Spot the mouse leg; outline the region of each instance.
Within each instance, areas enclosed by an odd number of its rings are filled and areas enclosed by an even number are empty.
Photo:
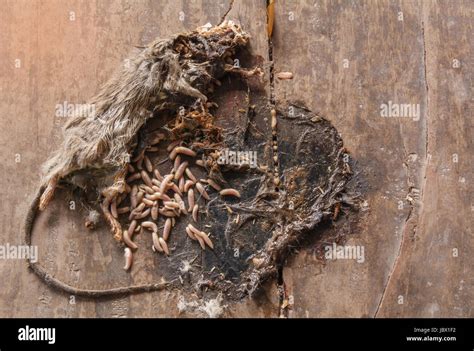
[[[122,230],[121,226],[119,222],[116,218],[114,218],[110,211],[110,207],[111,201],[107,198],[105,198],[101,204],[101,208],[105,218],[109,225],[113,234],[115,240],[119,242],[123,241],[122,240]]]
[[[59,179],[59,175],[57,174],[53,176],[52,176],[48,182],[46,187],[41,196],[39,204],[39,210],[41,211],[45,210],[45,209],[52,199],[54,195],[55,190],[58,184]]]
[[[110,210],[110,206],[112,202],[116,200],[117,196],[125,191],[125,178],[127,173],[127,169],[128,165],[126,163],[115,176],[113,185],[108,187],[102,191],[102,195],[105,197],[101,205],[101,208],[105,218],[109,225],[113,234],[115,240],[122,242],[122,229],[120,224],[118,220],[111,214]]]

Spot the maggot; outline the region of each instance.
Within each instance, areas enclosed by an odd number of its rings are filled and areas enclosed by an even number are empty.
[[[173,179],[174,175],[173,174],[169,174],[165,176],[161,184],[160,189],[160,193],[163,194],[166,192],[169,182]]]
[[[196,238],[200,243],[202,248],[205,249],[202,242],[205,242],[212,250],[213,248],[213,244],[211,240],[209,238],[207,234],[201,231],[196,228],[191,224],[188,225],[188,226],[191,230],[195,236]]]
[[[172,225],[172,221],[171,218],[167,218],[164,225],[163,234],[163,238],[166,242],[168,240],[171,230]]]
[[[194,193],[193,189],[189,189],[188,193],[187,194],[189,209],[189,211],[192,211],[194,207],[195,203],[195,200]]]
[[[160,174],[159,170],[155,168],[153,174],[154,172],[154,176],[157,177],[155,178],[161,182],[163,180],[163,176]]]
[[[147,143],[150,145],[155,145],[159,143],[163,140],[165,139],[165,135],[162,133],[158,133]]]
[[[188,165],[188,162],[186,161],[182,162],[176,170],[176,172],[174,178],[176,180],[178,180],[183,176],[184,172]]]
[[[146,195],[146,199],[147,198],[154,201],[159,200],[167,201],[171,201],[171,199],[168,195],[159,193],[160,192],[155,192],[154,194],[150,195]]]
[[[192,211],[192,215],[193,219],[197,224],[198,221],[198,212],[199,208],[198,204],[195,204],[193,207]]]
[[[177,217],[177,214],[171,210],[168,210],[161,208],[160,207],[159,212],[160,214],[166,217]]]
[[[136,215],[135,216],[136,219],[142,219],[146,217],[150,214],[151,210],[149,207],[148,209]]]
[[[140,204],[142,199],[143,199],[144,193],[144,192],[140,190],[140,192],[139,190],[136,197],[137,205]]]
[[[175,183],[171,182],[169,184],[169,188],[173,190],[175,192],[181,195],[182,195],[182,193],[179,188]]]
[[[153,245],[158,252],[163,252],[163,248],[161,246],[157,232],[153,232],[152,235],[152,237]]]
[[[172,171],[173,170],[175,173],[179,167],[181,163],[181,159],[180,155],[177,155],[177,156],[174,161],[173,167]],[[175,179],[177,179],[176,177]]]
[[[158,210],[158,201],[154,201],[151,210],[151,216],[154,221],[158,220],[159,213]]]
[[[211,179],[207,179],[207,183],[213,188],[217,191],[221,191],[222,187],[213,180]]]
[[[144,203],[140,203],[134,210],[130,212],[129,219],[130,220],[131,220],[142,211],[145,209],[146,205]]]
[[[138,249],[138,247],[131,239],[131,235],[133,235],[133,232],[134,228],[131,232],[129,227],[129,230],[124,230],[123,233],[123,240],[126,245],[133,250],[134,250]]]
[[[195,237],[198,241],[202,249],[205,250],[205,242],[203,238],[202,238],[200,233],[201,233],[198,229],[193,226],[194,225],[189,224],[188,227],[191,230]]]
[[[152,187],[149,186],[144,184],[140,184],[142,185],[139,185],[139,189],[147,193],[148,194],[153,194],[155,192]]]
[[[168,145],[167,150],[167,152],[171,152],[175,147],[179,145],[181,141],[177,140],[176,140],[172,142]]]
[[[188,226],[191,230],[193,233],[199,232],[199,230],[191,224],[188,224]]]
[[[184,192],[188,192],[188,191],[194,184],[195,183],[191,180],[186,180],[184,187]]]
[[[132,212],[135,214],[141,212],[145,209],[146,205],[144,203],[140,203]]]
[[[173,160],[177,157],[178,152],[177,154],[176,148],[178,148],[177,147],[173,148],[171,152],[169,153],[169,157],[172,161]]]
[[[151,221],[145,221],[141,223],[142,227],[149,229],[153,232],[158,232],[158,228],[157,224]]]
[[[143,168],[142,163],[143,165],[143,157],[142,157],[136,161],[136,166],[139,171],[141,171]]]
[[[163,203],[165,207],[165,208],[174,209],[180,209],[180,205],[176,202],[172,201],[164,201]]]
[[[276,75],[277,78],[281,80],[286,80],[293,79],[293,73],[291,72],[278,72]]]
[[[122,214],[126,213],[130,211],[130,207],[126,206],[125,207],[117,208],[117,212],[118,214]]]
[[[161,197],[163,201],[171,201],[171,199],[168,195],[164,194],[161,194]]]
[[[185,181],[184,177],[182,177],[180,178],[179,179],[178,187],[179,189],[183,194],[185,185]]]
[[[158,239],[161,246],[166,255],[169,255],[169,251],[168,246],[166,242],[163,238],[159,237]]]
[[[195,237],[196,239],[199,243],[203,251],[204,249],[205,251],[205,246],[206,248],[204,240],[197,234],[196,235],[193,231],[193,234],[195,234]]]
[[[179,204],[181,211],[185,214],[187,214],[187,212],[185,204],[183,200],[179,194],[177,193],[175,193],[174,196],[175,201]]]
[[[176,146],[170,154],[170,159],[174,160],[174,159],[178,154],[182,154],[194,157],[196,156],[196,152],[188,148],[181,146]]]
[[[199,182],[196,183],[196,188],[203,197],[205,199],[209,201],[210,199],[210,198],[203,185]]]
[[[190,228],[189,227],[188,225],[185,229],[186,231],[186,232],[191,239],[193,240],[197,240],[194,234]]]
[[[134,231],[135,233],[135,229],[137,228],[137,222],[136,220],[132,220],[129,226],[128,231],[130,234],[131,236]]]
[[[241,196],[239,192],[235,189],[227,188],[229,189],[225,189],[221,190],[219,194],[222,196],[234,196],[240,198]]]
[[[275,109],[272,109],[271,112],[271,128],[274,129],[277,127],[277,114]]]
[[[145,154],[144,159],[145,167],[147,171],[151,173],[152,171],[153,173],[153,166],[149,158]]]
[[[152,184],[151,179],[148,174],[146,170],[142,170],[141,173],[141,177],[147,186],[151,187],[153,186],[153,182]]]
[[[186,168],[185,172],[189,179],[190,179],[195,183],[197,182],[197,178],[194,176],[190,169],[191,168]]]
[[[150,207],[154,205],[154,201],[151,200],[146,198],[143,198],[142,201],[143,204],[144,202],[146,206],[150,206]]]
[[[126,180],[127,183],[130,183],[134,181],[142,178],[140,173],[138,172],[136,173],[135,173],[128,177]]]
[[[160,150],[158,147],[154,146],[152,147],[148,147],[146,148],[146,152],[151,153],[156,152]]]
[[[198,234],[204,241],[207,245],[208,246],[212,249],[214,249],[213,243],[212,242],[207,234],[201,231],[197,232],[195,232],[196,237]]]
[[[128,247],[127,246],[124,250],[125,265],[124,268],[123,266],[124,270],[129,270],[131,267],[133,260],[133,254],[130,248]]]

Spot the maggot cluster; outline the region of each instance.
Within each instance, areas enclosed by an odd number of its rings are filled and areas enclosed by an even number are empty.
[[[205,144],[201,142],[191,142],[180,139],[169,141],[164,133],[158,131],[153,134],[146,146],[139,151],[127,166],[127,174],[125,180],[125,191],[110,202],[106,197],[101,204],[102,210],[112,230],[116,235],[116,239],[124,243],[125,271],[132,267],[133,257],[138,248],[132,237],[139,233],[150,233],[150,249],[158,254],[171,255],[169,243],[173,235],[186,235],[204,250],[215,248],[210,233],[202,229],[200,219],[204,214],[203,205],[210,200],[213,195],[224,197],[241,198],[240,192],[232,188],[225,188],[216,180],[210,177],[197,179],[195,169],[199,168],[204,172],[219,156],[219,151],[206,146],[205,154],[199,147]],[[173,230],[178,220],[187,220],[187,225],[184,233],[175,233]],[[168,155],[164,160],[156,160],[155,154],[159,151],[160,147],[166,148]],[[163,175],[158,166],[162,169],[167,166],[168,172]],[[124,220],[128,222],[123,228],[121,224]]]

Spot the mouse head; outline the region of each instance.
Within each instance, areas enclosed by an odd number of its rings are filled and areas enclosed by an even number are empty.
[[[168,40],[157,40],[148,47],[146,54],[153,63],[150,69],[151,76],[159,87],[172,92],[199,98],[206,101],[205,94],[212,83],[219,84],[218,79],[225,74],[224,64],[234,64],[234,56],[239,48],[246,46],[250,38],[248,34],[242,30],[240,26],[230,21],[226,21],[216,27],[208,24],[188,33],[180,34]]]

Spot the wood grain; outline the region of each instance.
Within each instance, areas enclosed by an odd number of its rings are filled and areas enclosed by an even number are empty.
[[[275,80],[273,90],[278,106],[287,101],[302,103],[331,121],[341,134],[360,172],[359,178],[366,188],[367,209],[345,244],[364,246],[366,258],[362,264],[348,259],[322,262],[314,258],[312,246],[291,257],[283,273],[284,284],[294,301],[289,317],[474,317],[473,255],[472,154],[472,96],[473,54],[472,2],[406,0],[390,1],[346,1],[340,0],[294,1],[275,1],[275,21],[272,44],[274,72],[288,71],[294,74],[291,80]],[[63,119],[55,116],[56,103],[85,103],[129,55],[155,38],[192,29],[207,22],[217,24],[229,10],[227,17],[241,23],[252,36],[250,52],[260,57],[268,73],[265,1],[236,0],[230,9],[231,0],[184,0],[175,2],[153,1],[3,0],[0,15],[0,118],[3,124],[0,142],[2,200],[0,204],[1,244],[20,244],[25,212],[39,181],[39,167],[60,142]],[[158,281],[161,277],[153,268],[153,256],[144,249],[131,276],[121,270],[123,259],[106,227],[94,232],[83,231],[82,218],[69,208],[70,194],[61,192],[51,208],[39,218],[34,238],[44,265],[56,275],[72,284],[92,288]],[[177,306],[180,299],[190,300],[195,297],[171,291],[98,301],[75,299],[50,290],[27,270],[22,260],[1,260],[0,317],[128,317],[203,316],[198,310],[179,314]],[[269,282],[260,297],[228,306],[226,316],[277,317],[279,303],[275,282]],[[380,105],[389,102],[420,105],[420,119],[381,117]]]
[[[145,45],[153,39],[193,29],[208,22],[217,25],[230,8],[230,1],[184,1],[171,3],[164,1],[78,1],[5,1],[0,16],[0,27],[3,39],[0,44],[1,60],[0,109],[5,132],[0,135],[0,153],[4,161],[1,166],[4,191],[0,219],[5,231],[2,237],[2,243],[20,244],[22,224],[30,200],[39,182],[39,167],[60,142],[63,120],[55,115],[55,106],[66,101],[70,103],[85,103],[136,48]],[[143,258],[135,261],[136,267],[131,276],[121,270],[123,263],[122,253],[114,245],[107,227],[91,233],[84,230],[80,209],[69,210],[70,193],[60,192],[50,209],[41,215],[35,228],[34,242],[39,248],[42,263],[56,276],[73,285],[91,288],[113,287],[131,283],[145,283],[157,281],[161,278],[153,269],[153,257],[143,251]],[[178,293],[168,292],[141,295],[114,300],[92,301],[71,298],[50,290],[27,270],[23,260],[3,260],[0,266],[0,277],[6,283],[0,293],[0,316],[5,317],[132,317],[178,316]],[[258,23],[250,19],[250,13],[264,13],[263,4],[235,2],[229,17],[241,21],[252,35],[252,54],[267,57],[266,37],[259,34]],[[15,68],[16,59],[22,60],[20,66]]]
[[[284,279],[295,302],[290,315],[297,317],[331,317],[410,316],[427,317],[472,316],[472,256],[467,254],[472,246],[472,193],[468,184],[472,180],[471,161],[472,125],[468,116],[469,86],[472,79],[472,41],[472,25],[465,14],[473,5],[463,1],[452,7],[448,2],[399,1],[395,2],[349,1],[283,1],[278,3],[274,41],[275,72],[290,71],[294,73],[294,80],[275,81],[276,100],[302,101],[315,111],[330,119],[342,135],[346,145],[362,170],[361,179],[369,185],[366,197],[370,211],[361,231],[353,233],[346,245],[359,245],[365,247],[365,262],[360,264],[352,260],[328,261],[324,264],[315,264],[309,250],[298,255],[284,271]],[[419,121],[408,118],[381,118],[380,105],[389,101],[401,104],[420,104],[421,115]],[[457,259],[452,256],[453,247],[463,252]],[[458,68],[451,67],[455,58],[464,63]],[[460,161],[453,165],[451,156],[458,153]]]

